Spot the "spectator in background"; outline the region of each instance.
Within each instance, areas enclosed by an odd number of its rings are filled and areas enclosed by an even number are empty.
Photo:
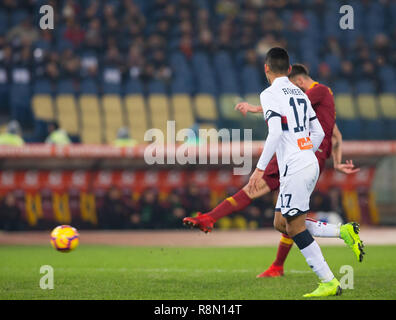
[[[48,60],[45,65],[44,75],[54,82],[58,80],[60,77],[60,70],[58,62],[59,62],[59,57],[57,53],[53,52],[51,53],[50,54]]]
[[[374,41],[374,50],[376,54],[384,57],[388,57],[390,54],[391,48],[389,38],[387,35],[381,33],[376,35]]]
[[[233,31],[233,26],[235,22],[232,18],[228,18],[230,19],[224,21],[220,24],[217,41],[219,50],[231,51],[234,47],[236,45],[233,40],[234,30]]]
[[[183,206],[186,210],[186,215],[191,216],[195,214],[197,212],[202,210],[204,213],[207,207],[209,207],[207,202],[209,202],[207,200],[201,192],[201,190],[196,184],[192,183],[190,184],[189,184],[185,193],[182,197],[182,200]]]
[[[116,17],[112,17],[107,20],[106,26],[104,28],[104,36],[106,39],[110,39],[115,42],[114,43],[115,45],[119,45],[121,44],[122,34],[120,31],[120,26],[118,21]]]
[[[266,53],[268,52],[270,48],[277,46],[279,46],[279,44],[275,39],[274,35],[271,33],[270,33],[266,35],[257,42],[256,48],[256,52],[259,58],[260,57],[261,59],[265,58]]]
[[[140,226],[143,228],[152,228],[157,229],[162,227],[164,217],[165,213],[161,207],[159,201],[157,191],[154,189],[146,189],[143,193],[136,207],[135,213],[132,214],[131,219],[136,219],[137,214],[140,218]]]
[[[20,52],[16,55],[14,55],[14,66],[16,66],[19,68],[25,68],[29,70],[30,72],[32,69],[32,60],[31,47],[29,46],[24,46],[18,51]]]
[[[295,11],[294,10],[291,19],[291,26],[292,31],[297,32],[303,32],[309,27],[309,23],[305,16],[303,12],[299,10]]]
[[[140,74],[140,78],[142,82],[148,82],[152,80],[154,78],[155,74],[155,69],[152,63],[146,63],[143,67],[143,68]]]
[[[211,30],[210,21],[210,15],[208,11],[208,10],[200,8],[198,11],[196,19],[196,23],[198,27],[198,30]]]
[[[375,74],[375,69],[373,63],[370,61],[365,61],[362,66],[361,70],[361,74],[360,74],[362,78],[367,80],[371,80],[375,79],[376,75]]]
[[[156,71],[155,70],[155,75],[156,79],[166,82],[169,81],[172,75],[171,69],[168,65],[166,59],[166,55],[164,51],[160,50],[156,50],[153,55],[151,61]]]
[[[284,25],[282,21],[279,17],[274,10],[268,10],[264,12],[260,21],[261,23],[261,30],[263,34],[272,33],[280,34],[284,29]]]
[[[66,23],[67,26],[63,36],[65,40],[67,40],[76,48],[80,46],[83,42],[85,37],[85,31],[81,28],[80,24],[76,22],[73,18],[70,18]]]
[[[166,20],[169,24],[169,25],[173,25],[177,20],[176,6],[172,3],[168,3],[162,11],[162,19]]]
[[[72,0],[66,0],[62,10],[62,15],[65,19],[74,18],[80,13],[81,9],[79,5],[76,1]]]
[[[341,64],[340,77],[350,82],[352,82],[355,78],[355,74],[354,70],[353,65],[350,61],[346,60],[345,60],[341,62]]]
[[[58,122],[54,121],[48,124],[48,130],[49,134],[46,140],[45,139],[45,143],[49,144],[62,145],[66,145],[71,143],[71,141],[65,130],[61,129],[59,126]]]
[[[91,19],[99,17],[100,6],[100,2],[98,1],[91,1],[90,0],[89,5],[86,9],[84,14],[85,16],[84,18],[87,20],[91,20]]]
[[[319,65],[318,74],[318,79],[320,83],[323,83],[327,85],[331,85],[333,77],[333,75],[331,71],[331,69],[327,63],[323,62]]]
[[[0,62],[3,67],[8,69],[9,68],[12,66],[13,55],[13,51],[12,47],[8,44],[4,37],[0,37],[1,41],[0,42]]]
[[[336,37],[332,36],[328,38],[327,44],[325,47],[324,54],[328,54],[329,53],[338,57],[341,58],[342,54],[342,51],[341,46],[339,42]]]
[[[123,63],[123,61],[122,57],[118,48],[115,44],[111,44],[108,48],[105,55],[104,60],[105,66],[109,67],[113,67],[118,68],[120,69]]]
[[[234,16],[238,14],[239,10],[239,4],[234,0],[221,0],[217,1],[216,9],[216,13],[221,16],[225,17],[230,16]]]
[[[159,35],[165,39],[168,39],[169,37],[170,30],[170,26],[167,20],[160,20],[159,22],[158,20],[156,27],[156,31]]]
[[[129,214],[131,210],[122,200],[122,195],[120,190],[115,187],[111,187],[106,194],[104,199],[103,204],[99,210],[98,215],[98,223],[100,228],[109,229],[123,229],[129,227]]]
[[[192,57],[193,53],[193,41],[191,36],[187,34],[186,34],[182,36],[180,40],[179,47],[180,51],[184,54],[187,59],[189,59]]]
[[[21,229],[21,212],[16,202],[16,198],[13,193],[8,193],[3,198],[0,203],[0,229],[8,231],[15,231]]]
[[[129,129],[127,127],[123,127],[118,130],[117,137],[113,144],[114,146],[119,147],[132,147],[136,145],[137,143],[138,142],[130,137]]]
[[[19,123],[15,120],[11,120],[7,126],[7,131],[4,133],[0,135],[0,146],[2,145],[15,146],[22,146],[24,145],[24,141],[22,137],[21,136],[21,129]]]
[[[81,68],[80,72],[82,77],[86,77],[94,79],[98,74],[98,59],[96,55],[86,55],[81,58],[80,64]]]
[[[89,23],[88,30],[86,31],[84,45],[89,49],[99,50],[101,49],[103,45],[103,41],[100,23],[100,20],[97,18],[93,18]]]
[[[250,49],[245,52],[245,63],[250,66],[259,68],[259,63],[257,55],[254,49]]]
[[[213,38],[212,32],[207,28],[205,28],[200,31],[199,36],[197,47],[197,50],[205,52],[209,54],[213,54],[214,53],[216,48]]]
[[[132,1],[128,0],[124,0],[123,2],[125,13],[124,19],[127,23],[131,21],[133,21],[139,25],[141,29],[142,28],[144,27],[146,23],[146,19],[145,17],[140,11],[139,7]]]
[[[129,49],[128,55],[127,58],[127,67],[129,70],[129,76],[132,78],[137,78],[141,75],[143,67],[144,67],[145,60],[143,56],[141,47],[137,45],[131,45]]]
[[[141,26],[137,23],[133,21],[130,21],[126,26],[126,30],[124,31],[123,38],[123,42],[125,46],[126,47],[130,46],[128,47],[136,46],[138,38],[139,40],[143,35],[143,31]]]
[[[26,17],[22,22],[9,30],[6,37],[9,42],[15,47],[19,47],[23,45],[29,45],[29,46],[39,39],[39,33],[32,23],[30,17]]]
[[[183,228],[183,224],[179,221],[184,217],[186,213],[184,208],[182,202],[179,192],[177,190],[173,190],[168,196],[166,201],[166,205],[164,207],[166,210],[166,214],[164,216],[163,228],[174,229]]]
[[[74,54],[72,49],[68,49],[64,50],[62,54],[60,59],[60,63],[61,73],[63,77],[68,78],[76,78],[79,76],[81,68],[80,67],[80,60],[78,56]]]

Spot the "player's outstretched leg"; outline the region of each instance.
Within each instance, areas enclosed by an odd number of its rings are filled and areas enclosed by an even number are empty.
[[[355,222],[351,222],[343,225],[339,224],[337,225],[319,221],[313,219],[307,218],[306,221],[306,226],[312,236],[317,237],[334,238],[338,238],[343,239],[346,245],[351,248],[358,261],[362,263],[364,252],[363,247],[363,243],[359,236],[360,226]]]
[[[362,262],[365,253],[363,249],[364,248],[363,241],[360,239],[359,234],[360,229],[359,225],[355,222],[351,222],[340,226],[340,238],[344,240],[344,241],[353,251],[356,257],[359,262]]]
[[[225,199],[221,203],[208,213],[203,214],[199,212],[197,217],[187,217],[183,219],[183,223],[188,226],[194,228],[198,228],[205,233],[210,232],[213,228],[215,222],[225,216],[229,215],[234,212],[242,210],[248,206],[252,201],[252,200],[262,196],[271,191],[264,180],[262,180],[262,183],[259,187],[257,192],[251,193],[247,190],[246,186],[242,189],[232,196]]]
[[[337,225],[319,221],[310,218],[306,218],[305,223],[308,230],[314,237],[337,238],[343,239],[346,244],[352,249],[358,261],[362,262],[365,253],[363,249],[364,245],[359,236],[359,224],[352,222],[342,225]],[[276,258],[269,268],[259,275],[257,276],[258,278],[265,277],[275,277],[284,275],[283,269],[284,263],[293,244],[293,240],[285,234],[282,233]],[[275,222],[275,228],[281,232],[285,232],[285,225],[280,220],[279,224]],[[276,214],[275,221],[280,218],[281,214],[274,213]],[[284,246],[286,242],[289,246]],[[288,238],[291,240],[284,240]]]

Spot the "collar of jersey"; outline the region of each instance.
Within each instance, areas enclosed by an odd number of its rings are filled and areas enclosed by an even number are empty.
[[[319,84],[318,82],[313,82],[309,88],[308,89],[308,90],[313,88],[315,86]]]
[[[283,77],[278,77],[273,81],[272,85],[273,85],[279,81],[286,80],[284,79],[288,80],[288,77],[286,76],[281,76]]]

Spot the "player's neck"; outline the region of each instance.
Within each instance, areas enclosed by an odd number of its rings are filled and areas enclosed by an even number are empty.
[[[278,78],[283,77],[287,77],[287,75],[285,74],[268,74],[267,77],[270,84],[271,85],[272,85],[274,81]]]

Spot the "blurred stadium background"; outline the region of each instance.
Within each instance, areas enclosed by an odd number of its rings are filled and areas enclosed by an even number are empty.
[[[345,176],[334,171],[330,160],[312,199],[312,210],[318,218],[330,221],[354,220],[367,225],[396,224],[396,1],[347,1],[354,9],[354,30],[341,30],[339,25],[341,1],[306,0],[142,0],[99,1],[89,0],[42,1],[38,0],[2,0],[0,6],[0,121],[1,127],[0,228],[7,230],[49,229],[59,224],[70,224],[81,229],[143,229],[182,228],[181,219],[199,210],[206,211],[245,184],[248,177],[232,175],[232,166],[148,166],[143,162],[144,134],[150,127],[166,130],[166,120],[175,120],[177,128],[252,128],[254,140],[265,139],[266,129],[261,117],[243,117],[232,109],[237,102],[243,100],[259,105],[259,94],[267,85],[263,71],[263,57],[272,46],[287,47],[293,62],[307,64],[314,79],[331,87],[335,96],[338,125],[344,137],[344,160],[351,157],[362,170],[353,176]],[[273,198],[269,195],[248,207],[245,211],[219,222],[219,228],[255,229],[272,226]],[[38,27],[40,5],[51,4],[55,14],[54,30],[42,30]],[[254,149],[255,160],[259,154],[261,142]]]

